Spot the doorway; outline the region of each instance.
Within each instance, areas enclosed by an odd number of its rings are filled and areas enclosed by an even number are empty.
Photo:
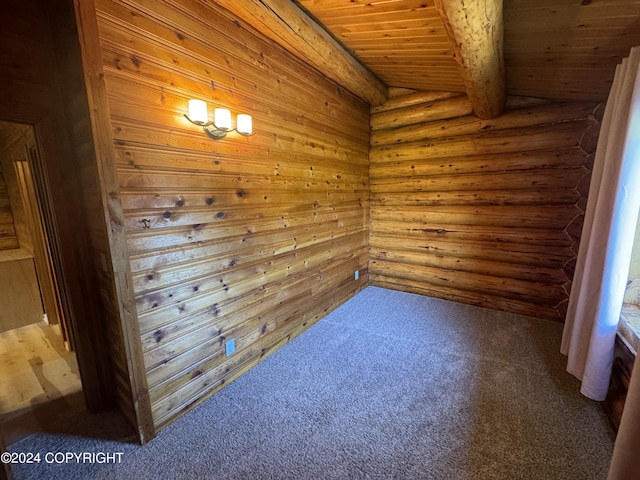
[[[56,253],[49,239],[47,215],[51,215],[45,191],[39,185],[34,171],[41,167],[39,151],[33,126],[14,122],[0,121],[0,424],[3,443],[9,445],[28,435],[83,409],[84,399],[73,340],[64,308],[64,285],[55,274]]]

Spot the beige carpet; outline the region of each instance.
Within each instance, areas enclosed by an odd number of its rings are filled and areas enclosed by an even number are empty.
[[[11,447],[13,452],[122,452],[120,464],[77,463],[22,465],[14,467],[16,479],[317,479],[566,479],[605,479],[613,444],[613,434],[598,405],[578,394],[579,383],[564,371],[565,359],[558,353],[562,325],[393,291],[370,287],[193,411],[159,433],[158,437],[144,447],[133,445],[124,424],[112,415],[81,416],[50,433],[33,436]]]

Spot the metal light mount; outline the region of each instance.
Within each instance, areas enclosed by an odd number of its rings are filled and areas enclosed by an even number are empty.
[[[195,121],[190,118],[187,114],[183,114],[190,122],[194,124],[202,127],[206,135],[215,140],[223,139],[230,130],[223,128],[218,127],[211,121],[204,123],[200,121]]]

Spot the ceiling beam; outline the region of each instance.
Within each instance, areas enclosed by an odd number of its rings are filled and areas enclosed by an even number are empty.
[[[256,29],[262,34],[278,43],[287,50],[317,69],[324,75],[367,102],[372,106],[379,106],[387,100],[387,87],[382,81],[363,66],[332,37],[299,7],[290,0],[214,0],[219,4]]]
[[[473,106],[474,112],[479,118],[486,119],[493,118],[501,114],[504,107],[506,95],[503,47],[503,0],[470,1],[466,0],[434,0],[450,40],[468,96]]]

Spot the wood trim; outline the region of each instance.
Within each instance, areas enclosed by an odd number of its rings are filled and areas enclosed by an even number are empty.
[[[87,245],[84,227],[75,201],[68,200],[77,198],[77,187],[70,177],[63,178],[60,173],[71,165],[60,160],[70,158],[69,146],[59,143],[60,138],[55,134],[64,129],[60,119],[47,116],[34,124],[40,160],[32,165],[32,171],[41,206],[50,206],[49,211],[44,213],[45,227],[49,235],[49,247],[58,284],[63,316],[67,322],[76,351],[87,407],[90,411],[98,411],[107,406],[110,387],[108,378],[109,367],[105,351],[95,339],[101,334],[101,327],[94,312],[99,311],[98,300],[92,293],[93,280],[90,268],[83,260],[88,258]]]
[[[445,26],[468,96],[472,103],[476,116],[482,119],[494,118],[501,114],[504,108],[506,96],[504,58],[503,21],[503,0],[492,0],[484,2],[470,2],[463,0],[434,0]]]
[[[73,350],[77,349],[67,331],[63,315],[62,307],[59,301],[60,294],[57,279],[54,274],[47,234],[43,226],[45,212],[41,211],[37,196],[36,187],[33,176],[33,171],[40,161],[37,146],[25,145],[28,162],[17,161],[16,166],[18,178],[22,185],[23,203],[29,212],[27,216],[31,224],[32,236],[34,251],[34,261],[44,305],[50,324],[60,324],[64,341],[70,343]],[[48,224],[56,224],[52,218]]]
[[[143,444],[155,437],[155,432],[148,393],[147,383],[136,310],[134,293],[124,226],[124,219],[116,171],[109,108],[103,70],[102,56],[99,41],[94,0],[74,0],[84,74],[88,98],[101,196],[103,200],[104,220],[109,226],[107,231],[114,274],[114,289],[119,300],[118,304],[125,350],[128,361],[128,372],[133,396],[132,400],[136,417],[138,440]]]
[[[299,7],[289,0],[247,0],[240,2],[236,0],[217,0],[216,2],[255,28],[263,35],[279,44],[288,51],[318,69],[321,73],[374,106],[380,105],[387,100],[387,86],[361,64]]]

